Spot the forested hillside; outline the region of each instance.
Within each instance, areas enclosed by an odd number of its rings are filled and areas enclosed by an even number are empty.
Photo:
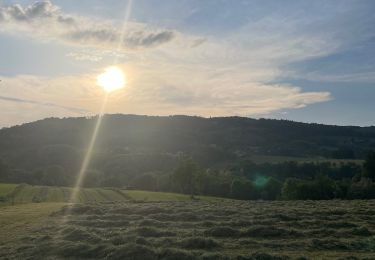
[[[136,155],[157,154],[169,157],[181,154],[191,155],[203,163],[208,165],[217,163],[223,160],[231,160],[256,154],[261,155],[274,155],[308,157],[320,157],[345,159],[364,158],[368,150],[375,148],[375,127],[335,126],[316,124],[309,124],[283,120],[255,119],[236,117],[208,118],[181,116],[159,117],[127,115],[106,115],[103,121],[96,148],[98,152],[106,154],[110,159],[114,156],[128,154]],[[45,160],[43,154],[76,153],[85,149],[94,127],[96,118],[69,118],[61,119],[52,118],[0,130],[0,153],[12,162],[26,166],[31,161],[38,164]]]
[[[320,174],[333,179],[353,178],[363,173],[362,165],[351,162],[343,163],[315,163],[314,159],[365,159],[369,151],[375,148],[375,127],[333,126],[310,124],[279,120],[255,119],[237,117],[209,118],[178,116],[160,117],[128,115],[106,115],[103,120],[85,182],[84,186],[134,186],[140,189],[189,192],[184,186],[178,191],[171,174],[187,159],[191,160],[201,171],[206,173],[205,178],[200,181],[200,189],[210,190],[205,194],[227,196],[235,184],[233,176],[257,182],[259,177],[274,178],[276,187],[270,188],[270,192],[281,189],[279,182],[283,182],[288,178],[299,178],[312,180]],[[73,184],[87,148],[97,117],[91,118],[68,118],[62,119],[52,118],[0,130],[0,181],[20,183],[68,186]],[[288,156],[289,161],[278,163],[260,163],[253,160],[254,156]],[[309,158],[312,162],[296,163],[301,158]],[[277,194],[263,196],[275,198]]]

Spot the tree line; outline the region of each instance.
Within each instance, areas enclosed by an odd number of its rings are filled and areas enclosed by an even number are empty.
[[[297,200],[317,200],[340,199],[375,199],[375,152],[369,152],[363,166],[359,167],[354,164],[344,164],[339,167],[327,168],[327,163],[323,164],[301,164],[299,168],[306,168],[306,166],[319,169],[322,165],[326,172],[320,171],[315,171],[316,175],[312,174],[289,177],[287,175],[281,176],[267,176],[256,174],[250,174],[251,178],[245,174],[237,175],[233,173],[214,173],[200,169],[192,160],[183,161],[174,172],[171,176],[172,180],[172,184],[177,184],[170,190],[191,194],[192,197],[197,194],[230,197],[236,199],[255,200],[253,199],[274,200],[278,199]],[[346,173],[343,177],[339,178],[337,174],[340,170]],[[296,162],[289,162],[288,164],[298,168]],[[352,175],[348,174],[348,167],[353,170]],[[275,164],[273,168],[278,168],[282,165]]]
[[[82,185],[86,187],[115,187],[156,191],[165,191],[189,194],[193,197],[197,195],[203,195],[225,197],[236,199],[253,200],[257,199],[270,200],[284,199],[295,200],[351,199],[370,199],[375,198],[375,152],[369,152],[363,165],[349,162],[339,164],[330,162],[317,163],[309,162],[300,163],[293,161],[278,163],[267,163],[257,164],[247,160],[232,163],[224,168],[206,168],[201,166],[191,158],[181,158],[176,160],[174,169],[170,171],[150,171],[141,173],[133,172],[128,174],[110,169],[104,168],[90,168],[86,173],[86,177]],[[68,171],[61,165],[50,165],[38,168],[31,171],[16,169],[9,166],[4,160],[0,160],[0,182],[23,183],[34,185],[71,186],[75,183],[76,175]],[[134,164],[129,167],[134,170]]]

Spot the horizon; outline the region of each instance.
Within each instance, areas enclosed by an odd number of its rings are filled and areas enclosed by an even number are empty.
[[[341,127],[351,127],[370,128],[374,128],[375,125],[347,125],[327,124],[323,123],[311,122],[298,121],[289,119],[277,118],[269,118],[263,117],[255,118],[257,117],[234,116],[211,116],[187,115],[179,114],[161,115],[157,115],[135,114],[129,114],[115,113],[111,114],[107,113],[105,114],[96,114],[87,116],[65,117],[47,117],[28,122],[22,122],[24,123],[8,126],[3,126],[5,127],[0,126],[0,130],[5,129],[22,126],[27,124],[31,124],[46,120],[53,119],[63,120],[74,119],[86,119],[88,120],[95,119],[101,116],[103,117],[110,116],[119,116],[150,117],[158,118],[179,117],[196,118],[207,119],[224,119],[235,118],[255,120],[267,120],[282,121],[286,121],[296,123],[306,124],[313,125],[334,126]]]
[[[104,99],[109,96],[104,113],[138,114],[154,116],[175,114],[206,117],[222,117],[235,116],[289,120],[299,122],[346,126],[375,126],[374,110],[375,56],[374,50],[375,33],[373,29],[375,5],[374,1],[283,1],[283,5],[276,1],[243,1],[239,2],[223,1],[163,1],[156,6],[150,1],[144,0],[132,1],[67,1],[1,0],[0,8],[0,128],[8,127],[51,117],[70,117],[91,116],[99,113]],[[118,83],[112,80],[111,76],[116,76]],[[103,75],[111,68],[110,75]]]

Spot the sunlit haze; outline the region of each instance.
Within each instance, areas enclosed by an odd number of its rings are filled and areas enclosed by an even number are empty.
[[[120,89],[124,87],[126,82],[124,73],[120,68],[114,66],[107,68],[103,73],[98,75],[97,80],[97,82],[98,86],[102,87],[106,92],[111,92]]]

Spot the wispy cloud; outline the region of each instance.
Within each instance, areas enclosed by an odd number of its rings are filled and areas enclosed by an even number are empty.
[[[0,30],[12,33],[23,32],[34,38],[37,37],[46,40],[50,39],[63,41],[67,43],[105,48],[117,48],[120,41],[120,48],[127,51],[131,50],[153,48],[172,41],[176,35],[175,31],[159,28],[153,28],[141,23],[128,22],[125,33],[122,35],[120,30],[111,21],[90,19],[86,17],[65,13],[58,6],[54,5],[49,1],[40,1],[27,6],[22,6],[17,4],[6,6],[0,6]]]
[[[285,68],[290,63],[323,56],[336,52],[343,45],[328,34],[322,34],[307,30],[312,24],[303,22],[305,13],[287,16],[274,15],[273,13],[224,33],[218,37],[214,35],[193,35],[166,29],[156,28],[140,23],[130,23],[124,37],[122,53],[127,63],[123,65],[127,75],[128,86],[111,97],[108,106],[108,112],[119,113],[164,114],[184,114],[210,116],[239,115],[246,116],[265,115],[286,109],[297,109],[316,103],[329,101],[333,98],[328,91],[306,91],[301,87],[289,84],[274,84],[288,72]],[[119,55],[112,52],[120,37],[118,24],[112,21],[98,20],[64,12],[48,1],[26,6],[13,5],[0,8],[0,31],[19,33],[20,31],[41,40],[55,39],[61,42],[86,47],[73,49],[68,56],[78,60],[102,61],[103,56]],[[62,106],[50,106],[54,104],[63,104],[70,108],[80,107],[84,110],[93,111],[100,106],[102,94],[95,84],[95,75],[97,68],[91,69],[85,75],[45,76],[20,75],[4,79],[8,87],[2,90],[3,97],[16,104],[39,106],[32,115],[22,115],[24,106],[18,108],[0,103],[0,112],[14,115],[14,111],[19,111],[18,120],[30,121],[41,116],[54,115],[70,116],[77,112]],[[40,104],[40,100],[50,100],[47,104]],[[48,104],[54,111],[46,111]]]
[[[35,101],[33,100],[23,99],[11,97],[4,96],[0,96],[0,100],[8,101],[13,102],[19,103],[34,104],[42,106],[52,107],[65,109],[66,110],[72,112],[84,114],[85,113],[89,113],[89,111],[85,109],[77,108],[66,106],[56,104],[52,103]]]

